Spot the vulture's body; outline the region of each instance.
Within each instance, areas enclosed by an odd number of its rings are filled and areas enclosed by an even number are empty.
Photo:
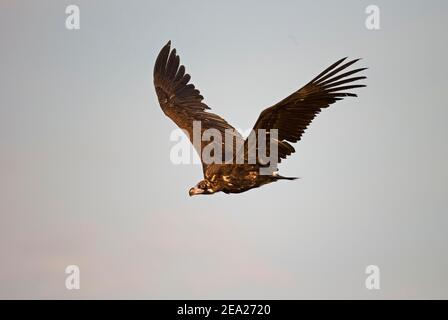
[[[207,143],[206,141],[195,142],[194,145],[202,160],[204,177],[196,186],[190,189],[190,195],[203,194],[211,194],[221,191],[227,193],[240,193],[256,187],[282,179],[295,179],[278,175],[276,166],[269,174],[263,173],[259,170],[266,167],[266,163],[256,157],[254,162],[249,161],[249,150],[253,150],[253,145],[221,117],[208,111],[210,108],[202,102],[203,98],[193,84],[189,83],[190,79],[175,50],[170,50],[170,41],[162,49],[157,58],[154,69],[154,84],[160,105],[164,113],[176,123],[178,127],[185,131],[193,144],[194,130],[194,122],[200,123],[201,134],[207,130],[212,129],[224,136],[230,132],[234,143],[228,148],[222,139],[222,160],[211,164],[203,159],[202,152]],[[363,76],[352,76],[366,68],[346,70],[358,60],[346,62],[345,58],[336,62],[303,87],[278,103],[262,112],[255,124],[253,132],[257,133],[263,128],[268,134],[276,130],[277,137],[275,141],[278,152],[275,165],[296,151],[291,144],[300,140],[305,130],[319,112],[337,101],[349,96],[356,98],[356,94],[346,91],[366,86],[352,83],[367,78]],[[233,156],[230,162],[225,157],[230,151]],[[237,154],[244,159],[243,163],[236,161]],[[237,149],[238,144],[243,148]]]

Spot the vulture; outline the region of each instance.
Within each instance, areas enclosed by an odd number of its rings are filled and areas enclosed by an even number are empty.
[[[285,177],[278,174],[277,164],[296,151],[291,144],[299,141],[305,130],[321,110],[346,97],[358,97],[352,90],[366,86],[357,82],[367,78],[359,73],[368,68],[348,68],[361,59],[347,61],[347,57],[337,61],[324,70],[304,86],[279,102],[261,112],[249,137],[245,138],[222,117],[209,111],[210,107],[203,102],[203,97],[198,89],[190,82],[190,78],[175,49],[171,49],[171,40],[161,50],[156,59],[153,73],[155,90],[162,110],[189,138],[201,160],[204,178],[188,191],[190,196],[212,194],[219,192],[230,193],[240,193],[279,180],[293,180],[298,178],[292,177]],[[260,143],[260,132],[266,136],[263,144]],[[208,139],[204,137],[208,131],[214,133]],[[209,153],[204,152],[208,145],[213,145]],[[216,134],[222,134],[222,139],[216,138]],[[265,156],[260,156],[262,148]],[[265,157],[269,157],[268,164]]]

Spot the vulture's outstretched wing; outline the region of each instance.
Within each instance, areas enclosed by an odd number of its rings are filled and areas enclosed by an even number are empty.
[[[341,100],[345,97],[356,97],[357,95],[348,91],[356,88],[365,87],[365,85],[355,84],[351,84],[355,81],[365,79],[365,76],[351,76],[368,68],[361,68],[342,72],[360,59],[350,61],[343,64],[345,58],[338,61],[326,69],[310,82],[306,85],[294,93],[273,106],[264,110],[260,115],[254,126],[253,131],[256,132],[260,129],[266,129],[267,134],[272,129],[278,129],[278,162],[296,151],[289,142],[293,143],[300,140],[305,130],[322,108],[327,108],[336,101]],[[256,146],[248,147],[248,140],[245,141],[245,150],[254,148]],[[269,155],[269,144],[267,144],[267,151]]]
[[[190,79],[190,75],[185,73],[185,67],[180,64],[180,60],[175,49],[170,51],[170,40],[162,49],[156,60],[154,70],[154,84],[160,105],[164,113],[176,123],[178,127],[182,129],[188,133],[191,143],[195,144],[193,139],[199,140],[194,146],[202,161],[204,174],[207,167],[201,154],[205,146],[210,144],[210,141],[202,141],[201,137],[204,131],[208,129],[214,129],[218,130],[222,138],[221,147],[222,163],[226,160],[233,160],[232,156],[226,157],[226,153],[231,152],[224,147],[227,128],[227,134],[233,134],[232,138],[240,140],[240,143],[234,140],[232,153],[236,146],[243,144],[243,139],[236,129],[235,129],[222,118],[216,114],[206,111],[209,107],[202,102],[203,97],[193,84],[189,83]],[[195,139],[193,133],[193,124],[194,120],[200,122],[201,126],[200,136]]]

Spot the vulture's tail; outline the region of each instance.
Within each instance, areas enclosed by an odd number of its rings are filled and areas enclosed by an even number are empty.
[[[276,176],[275,174],[276,179],[279,180],[295,180],[300,178],[298,177],[285,177],[277,174]]]

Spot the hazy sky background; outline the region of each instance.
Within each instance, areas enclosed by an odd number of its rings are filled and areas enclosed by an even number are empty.
[[[1,1],[0,11],[0,298],[368,298],[448,298],[448,171],[447,167],[448,107],[446,101],[447,77],[447,1],[256,1]],[[283,181],[238,195],[188,197],[188,189],[202,178],[201,165],[173,165],[170,161],[170,133],[176,126],[161,112],[152,84],[152,70],[157,53],[170,38],[193,80],[213,110],[238,128],[250,128],[262,110],[295,91],[340,57],[364,58],[358,66],[369,66],[367,88],[358,90],[359,98],[341,101],[319,115],[296,147],[297,153],[281,164],[280,173],[303,178],[295,182]],[[81,290],[69,291],[65,288],[65,266],[76,263],[81,268]],[[81,30],[71,32],[65,28],[65,7],[76,3],[81,9]],[[381,11],[381,30],[371,32],[364,27],[366,5],[377,4]],[[381,290],[371,292],[365,288],[365,268],[372,263],[381,269]]]

